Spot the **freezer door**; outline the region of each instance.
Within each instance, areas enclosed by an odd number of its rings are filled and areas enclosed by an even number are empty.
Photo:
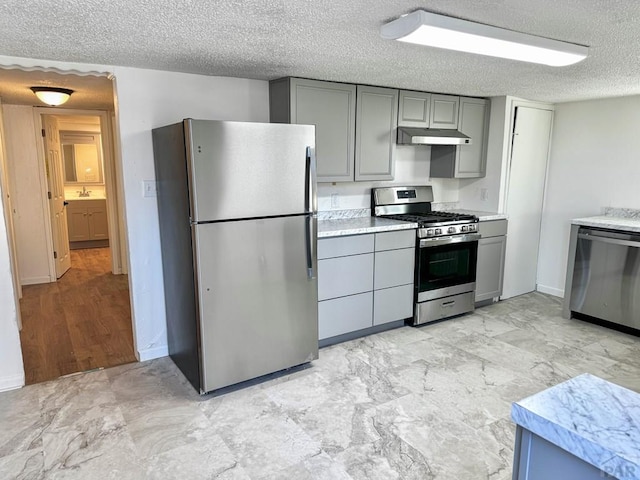
[[[221,121],[184,120],[188,140],[187,151],[191,191],[192,218],[197,222],[307,213],[313,211],[313,197],[315,193],[309,190],[315,188],[314,176],[315,162],[313,155],[315,143],[315,126]]]
[[[318,357],[317,291],[316,268],[316,219],[310,215],[253,220],[213,223],[193,226],[196,242],[197,278],[199,297],[199,316],[203,365],[204,391],[210,391],[308,362]]]

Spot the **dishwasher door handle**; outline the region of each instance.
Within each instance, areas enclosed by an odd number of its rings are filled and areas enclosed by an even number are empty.
[[[601,242],[616,245],[638,248],[640,248],[640,242],[631,240],[625,240],[606,237],[587,234],[579,234],[578,239]]]

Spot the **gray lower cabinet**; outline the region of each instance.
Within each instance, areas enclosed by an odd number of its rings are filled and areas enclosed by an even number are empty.
[[[319,339],[323,340],[408,318],[413,315],[413,293],[415,250],[415,230],[326,238],[318,239],[318,285]]]
[[[69,200],[67,208],[67,217],[69,240],[71,242],[96,241],[107,240],[109,236],[108,231],[108,223],[106,199],[92,199],[90,200]]]
[[[479,232],[481,235],[478,246],[475,301],[479,302],[499,297],[502,293],[506,244],[507,220],[494,220],[494,221],[479,222]]]
[[[573,480],[601,480],[605,478],[618,478],[616,474],[629,472],[605,472],[553,444],[518,425],[517,429],[514,462],[513,480],[548,480],[552,479]]]
[[[276,123],[309,124],[316,126],[316,146],[317,178],[318,182],[332,182],[353,181],[354,177],[355,129],[356,123],[356,85],[295,78],[283,78],[270,82],[270,121]]]
[[[394,89],[358,85],[357,90],[355,168],[355,181],[393,180],[395,165],[395,150],[398,102],[398,90]]]

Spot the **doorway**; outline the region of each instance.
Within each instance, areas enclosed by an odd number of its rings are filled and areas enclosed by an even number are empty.
[[[3,103],[7,136],[7,167],[12,193],[18,267],[22,288],[20,303],[22,327],[20,332],[26,383],[31,384],[78,372],[137,361],[134,351],[131,311],[124,245],[119,231],[122,226],[118,193],[113,127],[113,111],[73,109],[70,101],[70,108],[47,108]],[[73,200],[81,213],[75,215],[75,225],[67,223]],[[86,89],[88,79],[82,78],[83,95],[91,95],[91,89]],[[36,152],[37,160],[24,163],[24,157]],[[96,159],[90,159],[82,155],[94,148]],[[33,76],[29,83],[36,83],[40,72],[29,72]],[[39,209],[40,219],[28,214]],[[83,221],[88,237],[82,236]],[[46,136],[53,129],[57,135]],[[22,153],[29,141],[34,142]],[[75,75],[58,75],[67,78]]]

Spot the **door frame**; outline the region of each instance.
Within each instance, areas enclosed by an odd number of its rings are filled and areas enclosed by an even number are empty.
[[[108,111],[98,110],[58,109],[43,107],[33,107],[39,168],[41,172],[40,181],[42,196],[42,204],[45,220],[45,233],[48,246],[53,246],[52,224],[49,211],[47,177],[44,143],[41,133],[43,127],[42,115],[68,116],[91,116],[100,118],[100,126],[103,155],[103,166],[108,220],[109,240],[109,248],[111,248],[112,274],[121,274],[126,273],[126,260],[124,256],[124,249],[121,243],[121,224],[120,217],[122,213],[118,207],[121,202],[118,195],[119,188],[116,184],[117,178],[115,160],[113,124]],[[50,282],[56,282],[55,260],[53,254],[53,247],[47,250]]]

